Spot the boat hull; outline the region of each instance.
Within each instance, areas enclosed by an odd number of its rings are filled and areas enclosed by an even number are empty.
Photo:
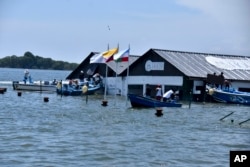
[[[228,103],[237,104],[250,105],[250,93],[242,92],[232,92],[220,91],[214,90],[213,94],[211,95],[215,101],[219,102]]]
[[[134,107],[141,107],[145,108],[162,107],[181,107],[182,105],[181,103],[171,102],[162,102],[154,99],[141,96],[133,94],[128,94],[129,100],[130,98],[131,106]]]
[[[101,86],[100,85],[88,88],[88,91],[85,93],[84,94],[81,87],[77,89],[74,88],[69,86],[68,84],[64,84],[62,88],[58,88],[56,91],[58,92],[56,93],[60,95],[71,96],[76,96],[87,95],[91,95],[95,93],[97,91],[101,89]]]
[[[56,92],[56,85],[51,85],[35,84],[24,84],[16,82],[13,82],[13,89],[16,90],[31,91],[47,91]]]

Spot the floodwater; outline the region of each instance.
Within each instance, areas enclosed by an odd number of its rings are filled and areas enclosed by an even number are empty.
[[[177,166],[190,167],[198,166],[221,167],[229,166],[229,156],[230,150],[250,150],[250,121],[244,123],[239,126],[239,123],[250,118],[250,111],[248,106],[230,105],[215,103],[192,103],[190,107],[184,102],[183,108],[163,108],[163,116],[159,117],[155,116],[155,109],[133,109],[125,97],[117,96],[107,96],[109,105],[105,107],[101,105],[103,97],[102,95],[95,95],[89,96],[87,100],[85,96],[74,97],[68,96],[60,96],[55,93],[23,92],[21,96],[17,96],[17,91],[13,90],[12,85],[4,81],[22,80],[23,69],[0,69],[0,87],[6,87],[8,91],[0,95],[0,166],[22,167],[45,166],[61,167],[90,166],[114,167],[127,166],[165,166],[173,167]],[[69,71],[35,70],[31,70],[33,79],[38,72],[41,80],[64,79],[70,73]],[[233,114],[220,121],[220,119],[233,112]],[[44,97],[48,97],[50,102],[44,102]],[[9,76],[5,79],[6,74]]]

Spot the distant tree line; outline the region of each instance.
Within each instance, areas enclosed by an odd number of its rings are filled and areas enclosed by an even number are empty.
[[[13,68],[18,68],[37,69],[43,69],[62,70],[71,70],[75,69],[78,65],[77,63],[70,63],[62,61],[57,61],[53,60],[50,58],[45,58],[38,56],[34,56],[31,52],[27,51],[29,52],[25,52],[23,56],[19,56],[19,57],[15,55],[5,57],[1,59],[0,60],[0,67]]]

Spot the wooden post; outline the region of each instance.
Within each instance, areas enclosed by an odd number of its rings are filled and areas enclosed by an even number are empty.
[[[192,95],[192,90],[190,91],[189,104],[189,110],[191,107]]]

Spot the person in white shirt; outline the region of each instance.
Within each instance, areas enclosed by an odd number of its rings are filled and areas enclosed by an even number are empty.
[[[161,101],[162,97],[162,90],[161,85],[158,85],[156,89],[156,100],[157,100]]]
[[[24,79],[23,80],[26,85],[27,80],[29,77],[29,70],[27,68],[24,72]]]
[[[172,94],[174,93],[172,89],[168,90],[168,91],[164,93],[163,97],[163,101],[166,101],[170,99]]]

